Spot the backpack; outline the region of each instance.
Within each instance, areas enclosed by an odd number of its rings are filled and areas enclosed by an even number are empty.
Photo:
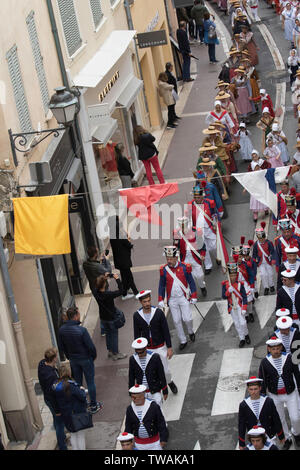
[[[211,39],[215,39],[217,38],[216,29],[213,25],[211,25],[209,26],[208,35],[208,39],[213,40]]]

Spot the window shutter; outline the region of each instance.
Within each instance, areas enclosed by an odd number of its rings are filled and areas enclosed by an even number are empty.
[[[82,45],[82,40],[80,36],[80,33],[73,0],[58,0],[58,4],[63,28],[67,46],[69,56],[71,57]]]
[[[90,4],[92,12],[95,27],[96,29],[99,25],[103,16],[102,7],[101,9],[101,4],[100,0],[90,0]]]
[[[43,62],[43,56],[42,58],[39,42],[35,23],[34,12],[32,11],[29,15],[26,20],[28,30],[32,48],[35,66],[39,82],[42,100],[45,112],[46,114],[48,110],[49,98],[49,92]]]
[[[16,45],[10,49],[6,55],[6,58],[8,62],[8,66],[12,84],[16,105],[20,123],[20,127],[22,132],[28,132],[33,131],[30,117],[28,105],[26,97],[21,73],[19,61],[17,53],[17,49]]]

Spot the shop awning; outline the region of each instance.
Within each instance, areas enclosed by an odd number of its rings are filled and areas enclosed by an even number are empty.
[[[73,80],[75,86],[90,88],[95,88],[99,83],[108,73],[111,69],[126,51],[135,35],[136,35],[136,31],[121,30],[117,30],[112,32],[108,38],[92,58],[82,69],[79,73]]]
[[[143,86],[143,81],[134,76],[133,75],[128,84],[123,91],[117,100],[118,104],[124,107],[128,110],[131,106],[132,105]]]
[[[75,158],[65,179],[68,182],[72,183],[73,186],[76,192],[79,189],[81,180],[83,176],[83,170],[82,166],[81,161],[79,158]]]
[[[92,131],[92,136],[96,138],[99,141],[105,146],[108,142],[113,134],[117,129],[118,127],[118,123],[116,119],[110,118],[98,127]]]

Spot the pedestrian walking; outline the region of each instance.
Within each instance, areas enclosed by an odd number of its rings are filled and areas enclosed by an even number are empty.
[[[125,148],[123,144],[124,143],[118,143],[115,147],[116,162],[117,164],[119,176],[121,180],[122,184],[122,188],[130,188],[132,185],[132,179],[134,178],[134,174],[132,170],[131,165],[129,161],[124,154]]]
[[[103,404],[96,401],[96,387],[94,377],[95,375],[94,362],[97,356],[97,351],[87,329],[81,325],[80,317],[80,313],[77,307],[71,307],[66,311],[67,321],[59,328],[59,344],[67,359],[69,360],[72,371],[72,375],[77,383],[82,387],[83,381],[83,375],[84,375],[86,382],[90,399],[90,403],[88,404],[88,408],[91,413],[95,413],[103,408]]]
[[[182,78],[184,82],[189,82],[194,80],[190,75],[191,55],[191,51],[187,33],[187,25],[185,21],[179,21],[179,27],[177,30],[176,35],[180,52],[182,55],[183,61],[182,74]]]
[[[267,135],[267,139],[271,137],[272,138],[274,143],[279,149],[281,153],[280,156],[281,159],[284,164],[285,165],[289,164],[290,157],[289,157],[287,145],[288,143],[288,139],[287,139],[285,134],[284,133],[280,128],[278,123],[275,121],[272,125],[272,131]]]
[[[105,276],[99,276],[96,282],[96,287],[95,298],[99,307],[99,314],[105,333],[106,341],[106,345],[108,353],[108,358],[115,360],[123,359],[127,357],[127,355],[119,352],[118,341],[118,329],[115,324],[118,314],[118,310],[114,303],[114,299],[121,296],[123,291],[122,284],[117,274],[113,274],[113,278],[117,281],[117,290],[112,291],[106,289],[106,284],[107,280]]]
[[[178,390],[177,387],[173,381],[168,362],[173,356],[173,351],[170,332],[169,329],[165,314],[159,307],[155,307],[151,305],[151,290],[141,290],[136,297],[140,302],[141,306],[133,315],[133,324],[134,338],[145,337],[148,342],[147,350],[151,351],[159,354],[162,362],[167,383],[173,394],[177,394]]]
[[[268,110],[269,115],[273,118],[275,118],[275,113],[273,108],[273,104],[272,100],[270,96],[266,91],[265,89],[260,89],[261,105],[262,113],[264,109],[267,108]]]
[[[204,31],[204,42],[208,47],[208,51],[209,59],[210,63],[216,63],[220,62],[216,59],[216,47],[219,43],[218,37],[217,36],[216,25],[213,20],[210,19],[210,15],[207,11],[207,13],[204,13],[204,21],[203,25]]]
[[[259,369],[259,378],[263,379],[262,386],[262,392],[267,393],[273,399],[283,427],[284,435],[286,439],[285,446],[286,451],[292,443],[291,436],[293,436],[297,445],[300,446],[300,422],[299,401],[300,375],[298,365],[293,363],[291,355],[282,351],[282,341],[276,336],[266,341],[268,352],[267,356],[261,361]],[[288,412],[291,424],[291,431],[289,430],[285,416],[285,404]]]
[[[131,254],[133,247],[130,239],[120,224],[119,217],[117,216],[112,216],[109,220],[110,239],[110,243],[112,250],[115,268],[119,269],[122,283],[122,300],[128,300],[138,293],[138,291],[131,271],[132,265]]]
[[[155,401],[162,408],[162,394],[165,401],[168,397],[168,388],[162,362],[159,354],[147,349],[148,341],[146,338],[141,337],[134,340],[131,346],[135,350],[135,354],[132,355],[129,360],[129,388],[133,387],[136,384],[145,385],[146,389],[145,393],[145,397],[151,401]]]
[[[293,326],[293,320],[290,315],[286,316],[280,316],[276,321],[276,325],[277,329],[273,333],[281,340],[283,345],[283,350],[288,354],[292,355],[299,349],[300,339],[300,333],[298,328]]]
[[[155,401],[151,401],[145,398],[146,386],[137,384],[130,388],[129,391],[132,401],[126,410],[125,431],[134,435],[136,445],[137,449],[146,451],[153,450],[162,450],[165,446],[168,440],[168,431],[165,420],[159,405]]]
[[[159,295],[158,299],[160,308],[164,308],[164,300],[167,296],[167,304],[169,305],[174,324],[180,341],[179,350],[183,350],[187,345],[186,335],[183,329],[182,320],[186,325],[190,341],[195,342],[195,334],[193,328],[193,319],[190,304],[197,303],[197,293],[195,283],[192,274],[192,269],[191,265],[182,263],[178,259],[178,249],[174,246],[168,246],[164,248],[167,264],[160,267]]]
[[[255,426],[248,432],[247,437],[250,443],[246,446],[246,450],[279,450],[278,447],[269,440],[268,440],[267,436],[265,432],[265,429],[260,426]]]
[[[76,430],[74,426],[73,416],[77,414],[87,413],[87,402],[85,389],[73,380],[69,364],[64,364],[59,369],[59,379],[53,385],[53,390],[57,401],[58,409],[61,414],[64,423],[67,429],[71,434],[70,440],[72,448],[72,450],[86,450],[85,433],[85,429]]]
[[[207,9],[204,4],[203,0],[195,0],[193,8],[191,10],[191,18],[195,20],[196,27],[195,36],[195,40],[199,35],[199,40],[200,44],[204,44],[204,18],[205,14],[209,14],[208,10]]]
[[[151,166],[153,167],[160,183],[161,184],[165,183],[165,182],[160,166],[158,158],[158,151],[155,145],[154,146],[155,137],[146,130],[141,126],[136,126],[133,132],[135,145],[138,147],[138,159],[142,161],[144,165],[146,173],[146,176],[150,185],[155,184],[152,174]]]
[[[58,351],[54,348],[50,348],[45,351],[44,358],[39,362],[38,369],[38,378],[44,397],[44,402],[48,407],[53,417],[53,425],[56,432],[57,442],[59,450],[67,450],[65,430],[64,429],[64,422],[61,413],[58,412],[56,398],[52,386],[59,378],[59,373],[56,366],[58,361]]]
[[[267,146],[264,151],[263,154],[268,162],[271,166],[271,168],[275,168],[283,166],[283,162],[281,158],[281,151],[277,145],[275,143],[272,137],[267,137],[267,138],[266,142]]]
[[[293,38],[294,40],[293,33],[295,25],[295,16],[296,10],[292,7],[291,3],[287,2],[281,13],[282,23],[282,25],[284,29],[284,36],[287,41],[291,42],[292,47],[294,47]]]
[[[164,103],[168,109],[168,116],[167,129],[176,128],[176,124],[175,123],[176,119],[175,106],[176,102],[173,93],[174,85],[168,83],[168,75],[164,72],[159,74],[158,81],[158,92]]]
[[[277,437],[283,445],[285,442],[285,438],[281,421],[276,407],[272,398],[262,394],[262,379],[256,376],[252,376],[245,381],[247,388],[247,392],[248,396],[240,403],[238,415],[239,443],[240,450],[246,450],[246,434],[255,426],[261,425],[266,431],[267,437],[271,440]]]
[[[243,160],[246,161],[250,162],[252,158],[253,144],[252,144],[250,136],[251,136],[251,132],[246,128],[246,124],[242,121],[239,125],[239,129],[237,133],[235,135],[240,146],[240,154]]]
[[[261,222],[261,226],[254,231],[257,237],[257,241],[255,241],[253,248],[253,257],[257,265],[261,280],[264,291],[264,295],[275,292],[274,279],[274,269],[273,267],[276,263],[276,259],[274,246],[272,242],[266,238],[265,226],[265,222]]]
[[[292,89],[293,84],[296,79],[296,73],[299,68],[299,57],[296,49],[291,49],[289,55],[287,62],[287,69],[290,76],[290,85]],[[299,24],[299,39],[300,37],[300,22],[298,19],[296,20]],[[297,37],[297,43],[295,38],[294,39],[295,44],[297,44],[298,40],[298,38]]]
[[[249,58],[251,66],[255,67],[259,62],[258,53],[259,49],[255,41],[253,32],[250,30],[250,26],[248,25],[242,25],[240,34],[240,38],[245,46],[249,54]]]

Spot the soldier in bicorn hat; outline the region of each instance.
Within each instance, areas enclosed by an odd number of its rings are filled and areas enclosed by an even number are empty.
[[[237,260],[238,268],[238,280],[243,283],[246,292],[248,305],[246,315],[246,321],[254,322],[253,307],[253,302],[254,298],[253,291],[254,282],[255,282],[252,270],[244,260],[243,245],[232,247],[232,253],[235,260]],[[241,243],[243,243],[243,237],[241,237]]]
[[[264,295],[268,295],[270,290],[271,293],[275,292],[274,281],[274,269],[273,267],[276,263],[275,251],[274,246],[272,242],[266,238],[265,227],[265,222],[261,222],[261,227],[255,229],[255,233],[257,237],[257,241],[253,244],[253,257],[256,262],[261,279],[264,290]]]
[[[193,320],[190,305],[197,302],[197,292],[195,282],[192,275],[192,265],[183,263],[178,260],[179,253],[176,246],[168,246],[164,248],[167,264],[160,267],[159,296],[158,300],[160,309],[164,307],[164,300],[167,296],[167,300],[177,332],[180,342],[179,350],[183,350],[187,345],[187,341],[185,333],[183,329],[182,320],[186,325],[191,342],[195,342],[195,334],[193,330]]]
[[[266,429],[266,433],[271,440],[277,435],[278,439],[284,444],[285,440],[282,425],[280,418],[273,400],[265,395],[261,393],[263,380],[255,376],[251,376],[246,382],[248,395],[240,404],[239,409],[238,421],[239,425],[239,446],[240,450],[244,450],[246,445],[245,438],[248,431],[257,425]]]
[[[292,226],[292,229],[293,233],[299,236],[300,234],[300,211],[297,207],[296,202],[296,195],[286,195],[285,197],[286,209],[286,213],[285,217],[289,218]]]
[[[237,262],[228,262],[227,267],[228,271],[230,280],[224,281],[222,283],[222,298],[227,300],[228,312],[231,316],[240,340],[239,347],[241,348],[246,344],[244,343],[250,344],[251,342],[248,332],[247,323],[245,317],[247,309],[247,297],[243,282],[238,281],[238,267]]]
[[[163,311],[158,307],[153,307],[151,304],[151,290],[143,290],[135,297],[141,302],[141,308],[136,311],[133,316],[134,338],[145,337],[148,341],[147,349],[160,355],[164,370],[167,382],[173,394],[178,394],[178,389],[172,379],[172,375],[169,369],[168,362],[173,356],[171,337],[166,317]]]

